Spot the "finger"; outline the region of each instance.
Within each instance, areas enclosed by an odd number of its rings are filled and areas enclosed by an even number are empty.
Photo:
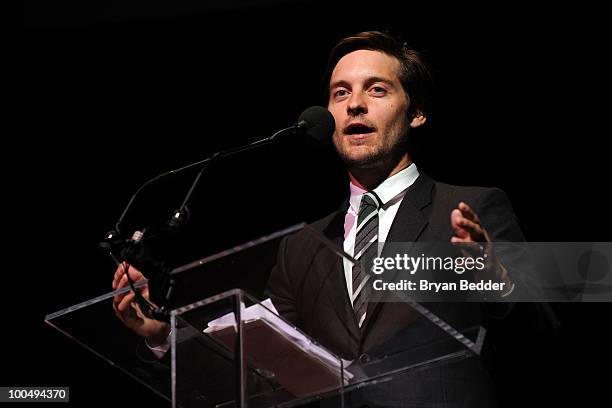
[[[138,281],[144,278],[144,275],[137,269],[133,266],[130,265],[128,270],[129,276],[134,282]]]
[[[117,289],[117,284],[118,286],[119,282],[125,271],[125,262],[122,262],[117,268],[114,274],[113,279],[112,285],[113,289]]]
[[[116,316],[123,322],[125,322],[125,318],[126,318],[125,314],[126,313],[119,310],[119,302],[113,302],[113,309]]]
[[[113,301],[113,303],[117,303],[118,304],[125,296],[125,295],[130,292],[124,292],[114,296]],[[122,281],[120,281],[118,286],[117,289],[117,290],[122,288],[122,287],[126,285],[122,284]]]
[[[464,229],[462,228],[460,224],[463,219],[465,219],[462,215],[461,211],[457,209],[456,209],[451,212],[451,225],[456,235],[460,238],[466,238],[469,236],[468,232]]]
[[[124,321],[123,314],[119,309],[118,307],[122,300],[125,296],[124,295],[122,296],[118,296],[113,299],[112,306],[116,316],[120,318],[123,322]]]
[[[460,238],[456,237],[451,237],[451,243],[456,247],[458,247],[461,253],[464,258],[476,258],[482,256],[483,252],[483,248],[482,244],[465,239]]]
[[[129,291],[115,296],[114,295],[113,302],[113,308],[115,308],[116,309],[121,302],[130,292]]]
[[[478,242],[471,240],[471,238],[467,238],[451,237],[451,243],[456,246],[461,248],[462,250],[466,250],[472,253],[481,253],[483,250],[483,245]]]
[[[451,237],[451,243],[455,246],[462,248],[460,249],[464,249],[474,252],[472,251],[480,252],[482,247],[479,243],[473,241],[469,238],[468,238]]]
[[[469,235],[473,241],[484,241],[484,234],[482,229],[480,225],[466,218],[462,218],[459,222],[459,227],[466,231]]]
[[[134,292],[129,292],[121,301],[118,305],[117,308],[119,312],[123,312],[127,310],[130,305],[130,303],[134,300],[135,296]]]
[[[149,300],[149,290],[148,285],[146,285],[141,288],[140,292],[144,299]]]
[[[134,327],[134,324],[136,324],[137,320],[140,320],[137,313],[133,307],[134,303],[129,303],[125,310],[123,311],[119,311],[118,309],[117,313],[120,317],[120,318],[124,323],[130,327]]]
[[[124,287],[129,284],[128,280],[126,275],[123,275],[119,280],[118,284],[117,285],[116,289],[120,289]]]
[[[120,279],[118,285],[117,284],[117,289],[119,289],[123,287],[128,286],[130,282],[129,282],[127,274],[124,274]],[[143,275],[141,274],[136,270],[135,269],[133,270],[137,272],[136,273],[135,275],[133,271],[130,271],[130,276],[131,280],[135,283],[143,279]]]
[[[477,223],[481,223],[477,215],[473,209],[467,204],[464,202],[460,202],[458,207],[464,217],[468,218],[468,219]]]
[[[126,275],[125,270],[126,272],[127,262],[123,262],[117,269],[114,276],[113,285],[113,289],[121,288],[121,279],[125,278]],[[130,265],[127,270],[131,279],[135,282],[140,280],[144,278],[143,274],[139,270],[134,267]]]
[[[137,303],[132,303],[131,306],[135,313],[137,317],[141,319],[141,320],[145,320],[145,321],[150,318],[147,314],[143,312],[140,305]]]

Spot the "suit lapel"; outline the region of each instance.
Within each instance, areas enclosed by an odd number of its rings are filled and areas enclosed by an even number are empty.
[[[325,285],[324,288],[329,288],[323,292],[328,298],[340,320],[345,326],[348,332],[353,336],[356,341],[359,341],[360,332],[356,318],[351,305],[347,289],[343,263],[343,258],[334,253],[330,250],[326,250],[324,255],[325,259],[323,265],[331,265],[331,267],[326,273],[332,274],[328,278],[329,285]],[[328,226],[323,232],[339,248],[343,249],[344,235],[344,220],[348,205],[348,200],[336,214]]]
[[[423,214],[422,210],[430,204],[432,200],[432,192],[435,182],[422,172],[417,179],[408,189],[401,203],[397,213],[393,221],[385,242],[393,243],[406,242],[416,242],[429,222]],[[367,330],[370,322],[374,321],[376,315],[380,310],[381,302],[369,302],[367,310],[366,317],[361,329],[364,334]],[[390,246],[385,244],[381,254],[382,257],[391,257],[395,255],[391,253],[392,249]]]
[[[429,222],[421,211],[432,202],[432,190],[434,186],[434,181],[424,174],[420,174],[417,180],[409,187],[394,219],[385,242],[415,242],[419,237]],[[383,249],[383,255],[389,249],[385,246]]]

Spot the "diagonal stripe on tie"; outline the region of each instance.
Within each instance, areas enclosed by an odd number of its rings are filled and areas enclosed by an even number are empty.
[[[364,240],[364,244],[362,248],[355,254],[354,258],[357,259],[361,259],[362,255],[370,251],[374,248],[376,248],[376,244],[378,243],[378,234],[372,234],[372,237],[367,240],[368,241]],[[375,255],[369,254],[373,257]]]
[[[374,197],[372,193],[367,193],[362,196],[359,210],[354,249],[354,257],[359,261],[353,266],[352,275],[352,288],[353,292],[351,298],[355,315],[360,326],[364,319],[367,308],[367,302],[371,287],[367,284],[370,277],[368,272],[371,270],[374,258],[377,254],[378,230],[379,219],[378,214],[378,200]]]
[[[376,218],[378,214],[375,208],[368,214],[363,216],[360,213],[358,221],[357,234],[368,224],[371,220]]]
[[[361,233],[356,237],[355,246],[355,253],[359,252],[367,243],[372,237],[372,236],[377,234],[378,230],[378,222],[373,221],[364,229],[363,229]]]
[[[365,284],[370,278],[370,276],[368,275],[364,275],[366,276],[363,279],[359,279],[359,283],[360,282],[357,286],[357,287],[352,296],[352,302],[355,302],[355,300],[364,286],[365,286]]]

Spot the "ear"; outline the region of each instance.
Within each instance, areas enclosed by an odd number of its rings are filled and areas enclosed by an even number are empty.
[[[412,128],[416,128],[422,125],[426,122],[426,117],[422,112],[418,111],[412,115],[412,117],[410,123],[410,127]]]

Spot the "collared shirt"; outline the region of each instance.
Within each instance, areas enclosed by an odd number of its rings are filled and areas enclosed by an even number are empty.
[[[379,219],[378,243],[384,243],[389,232],[392,223],[408,188],[415,182],[419,175],[416,165],[413,163],[406,168],[385,180],[377,187],[372,191],[377,195],[381,202],[381,206],[378,213]],[[368,192],[350,182],[350,192],[349,207],[345,216],[344,227],[344,251],[354,257],[354,247],[356,236],[356,225],[361,201],[363,194]],[[344,259],[343,264],[348,294],[353,305],[352,290],[352,264],[349,260]],[[365,313],[358,325],[361,326],[365,317]]]

